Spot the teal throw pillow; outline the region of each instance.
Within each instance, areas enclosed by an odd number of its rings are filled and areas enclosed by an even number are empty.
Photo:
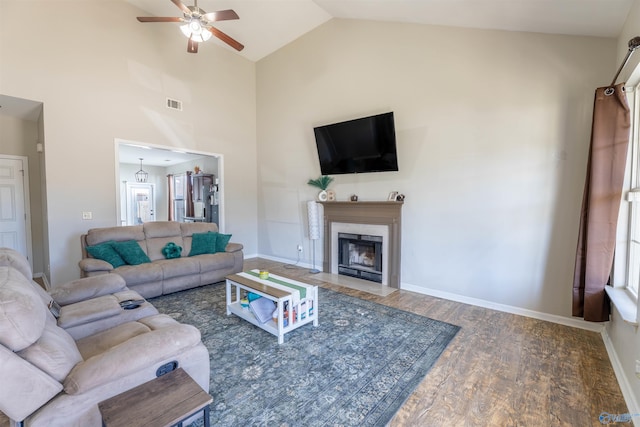
[[[170,259],[179,258],[181,255],[182,247],[178,245],[173,242],[168,242],[162,250],[162,252],[166,259]]]
[[[111,243],[116,251],[128,265],[137,265],[145,263],[150,263],[151,261],[141,248],[137,241],[133,240],[128,241],[118,242]]]
[[[226,234],[216,233],[218,234],[216,242],[216,252],[224,252],[226,251],[226,247],[229,242],[232,235],[230,234]]]
[[[99,259],[105,261],[109,263],[115,268],[119,267],[126,264],[126,263],[118,253],[112,246],[113,241],[109,241],[100,244],[86,247],[87,252],[94,258]]]
[[[218,233],[206,232],[208,233],[194,233],[192,236],[192,242],[190,251],[189,256],[192,256],[204,254],[212,254],[216,252],[216,244]]]

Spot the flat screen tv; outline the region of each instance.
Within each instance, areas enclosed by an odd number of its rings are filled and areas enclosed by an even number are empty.
[[[317,127],[314,130],[317,148],[322,175],[398,171],[394,119],[393,112],[390,112]]]

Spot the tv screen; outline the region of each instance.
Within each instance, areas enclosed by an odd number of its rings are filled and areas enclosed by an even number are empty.
[[[394,119],[393,112],[381,114],[322,126],[314,128],[317,148],[322,175],[394,171],[398,171]]]

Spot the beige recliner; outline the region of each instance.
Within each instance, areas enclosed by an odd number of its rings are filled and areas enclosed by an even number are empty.
[[[168,364],[183,368],[205,391],[209,390],[209,353],[202,343],[199,330],[192,326],[179,323],[169,316],[158,314],[127,322],[76,340],[57,323],[47,306],[47,293],[40,293],[19,270],[11,266],[0,266],[0,412],[0,426],[7,423],[7,417],[16,422],[24,421],[24,426],[101,426],[101,419],[97,404],[102,401],[155,378],[158,368]]]
[[[149,303],[138,293],[127,288],[124,279],[117,274],[92,277],[77,280],[57,286],[49,293],[32,280],[32,274],[29,262],[21,253],[9,248],[0,248],[0,266],[10,266],[21,272],[29,282],[50,306],[54,300],[60,307],[56,315],[58,325],[64,329],[75,339],[79,339],[118,325],[130,321],[157,314],[158,310]],[[136,301],[140,304],[130,304],[126,310],[121,304],[128,301]]]

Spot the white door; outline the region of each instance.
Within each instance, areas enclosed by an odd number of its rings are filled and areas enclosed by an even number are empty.
[[[127,183],[127,225],[138,225],[147,222],[155,221],[155,209],[154,184],[134,183]]]
[[[27,159],[4,157],[0,157],[0,247],[6,247],[14,249],[22,254],[31,261],[28,227],[29,219],[27,216],[28,207],[25,202],[28,201],[28,187],[26,184],[26,165]]]

